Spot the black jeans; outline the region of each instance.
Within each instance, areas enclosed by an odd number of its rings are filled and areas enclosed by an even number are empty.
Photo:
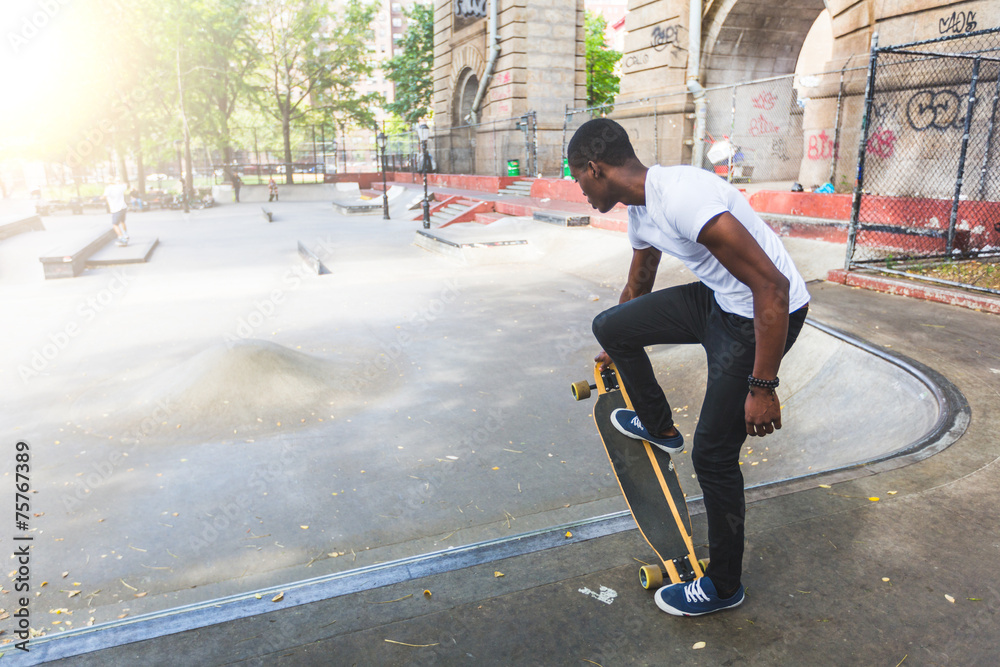
[[[616,306],[598,315],[593,322],[593,331],[598,341],[617,366],[620,378],[644,426],[652,433],[663,433],[673,425],[671,409],[654,375],[645,347],[658,344],[701,344],[706,352],[708,363],[707,387],[692,447],[692,462],[704,495],[711,561],[707,572],[719,593],[729,593],[740,585],[744,544],[745,503],[743,478],[739,464],[740,451],[747,436],[745,424],[745,402],[748,392],[747,376],[752,373],[755,359],[754,321],[722,310],[710,289],[699,282],[656,291]],[[809,306],[805,306],[790,314],[785,352],[792,346],[802,328]]]

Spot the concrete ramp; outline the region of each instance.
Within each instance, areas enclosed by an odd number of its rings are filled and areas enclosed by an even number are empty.
[[[928,455],[934,451],[918,452],[922,441],[944,417],[936,387],[915,367],[869,346],[862,346],[834,335],[834,330],[808,322],[794,347],[783,360],[780,373],[781,385],[777,391],[782,404],[783,429],[763,439],[748,438],[740,461],[748,489],[835,470],[842,470],[878,461],[885,461],[907,454]],[[690,451],[700,409],[707,368],[701,346],[678,346],[656,350],[651,355],[654,369],[675,414],[675,420],[684,435]],[[689,498],[702,495],[686,455],[677,460]]]
[[[158,441],[160,436],[175,444],[220,438],[241,438],[251,433],[258,435],[298,426],[302,420],[315,421],[310,415],[328,413],[330,404],[341,410],[351,405],[352,384],[346,372],[331,362],[268,341],[235,337],[196,353],[180,363],[146,373],[137,370],[132,379],[99,384],[80,396],[71,409],[71,419],[90,422],[97,431],[142,436],[137,438],[145,443]],[[142,425],[152,416],[148,429]]]

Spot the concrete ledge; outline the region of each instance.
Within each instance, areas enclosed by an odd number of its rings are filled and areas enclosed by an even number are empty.
[[[562,211],[546,210],[535,210],[532,215],[532,219],[561,226],[572,227],[589,226],[591,218],[587,215],[576,214]]]
[[[158,246],[158,237],[150,241],[136,241],[124,247],[120,247],[114,244],[108,245],[86,260],[86,267],[108,266],[143,263],[147,262],[153,251]]]
[[[90,235],[84,236],[77,241],[67,242],[53,248],[38,259],[43,265],[45,279],[68,278],[77,276],[85,269],[87,260],[116,236],[114,229],[108,228],[104,231],[100,231],[97,236],[93,236],[93,229]]]
[[[263,207],[261,207],[262,216],[264,217],[265,221],[269,223],[273,222],[273,213],[267,209]]]
[[[1000,314],[1000,298],[966,292],[961,290],[914,281],[886,277],[876,273],[839,270],[829,271],[827,279],[830,282],[881,292],[963,307],[964,308],[996,314]]]
[[[299,240],[297,248],[300,257],[312,271],[318,275],[330,274],[329,270],[318,256],[318,255],[308,248]]]
[[[44,231],[44,226],[38,213],[21,218],[14,218],[0,222],[0,240],[5,239],[23,233],[31,231]]]
[[[819,240],[834,243],[846,243],[848,234],[849,224],[845,221],[835,219],[810,217],[762,212],[758,212],[758,216],[776,233],[781,236]]]
[[[381,202],[373,204],[369,203],[350,203],[334,201],[332,205],[335,211],[342,215],[356,216],[357,215],[374,215],[382,213],[382,206]]]

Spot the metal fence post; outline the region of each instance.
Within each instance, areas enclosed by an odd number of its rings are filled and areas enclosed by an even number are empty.
[[[845,270],[849,270],[853,256],[858,226],[864,177],[865,160],[869,129],[869,125],[873,104],[875,80],[877,68],[878,46],[878,32],[872,35],[868,77],[866,82],[865,101],[865,109],[862,120],[862,129],[860,135],[857,174],[852,200],[851,218],[848,233],[848,238],[845,265]]]
[[[1000,99],[1000,71],[996,76],[996,83],[988,126],[985,151],[980,173],[980,181],[978,191],[978,198],[981,199],[985,196],[986,179],[989,169],[989,164],[992,158],[992,148],[998,102]]]
[[[659,143],[658,120],[658,100],[654,100],[653,126],[654,130],[654,145],[653,160],[654,164],[659,164]]]
[[[964,179],[964,173],[972,119],[976,102],[976,90],[978,81],[981,58],[974,58],[973,67],[968,97],[967,112],[964,123],[963,134],[960,152],[957,177],[949,223],[946,247],[946,253],[951,254],[954,248],[954,242],[956,229],[958,206]]]
[[[731,113],[730,134],[728,139],[729,145],[729,154],[727,174],[727,182],[733,183],[733,172],[735,152],[735,135],[736,113],[738,85],[734,85],[733,90],[731,108]]]
[[[844,64],[840,73],[840,77],[836,111],[835,116],[835,121],[833,151],[828,181],[836,187],[836,170],[839,159],[839,150],[841,127],[840,119],[843,101],[844,81],[844,75],[849,59]]]

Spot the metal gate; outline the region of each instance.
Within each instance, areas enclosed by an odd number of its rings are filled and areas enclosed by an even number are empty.
[[[997,143],[1000,90],[1000,28],[885,48],[873,42],[865,98],[865,111],[859,143],[857,180],[854,192],[846,262],[847,269],[869,268],[1000,295],[1000,164]]]

